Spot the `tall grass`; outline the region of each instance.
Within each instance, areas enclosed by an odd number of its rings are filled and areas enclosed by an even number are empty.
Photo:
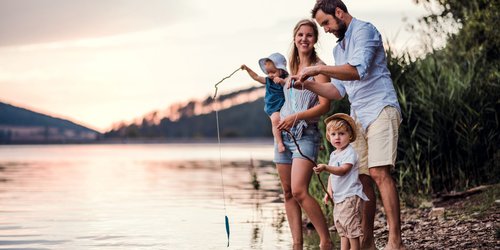
[[[500,179],[500,152],[497,146],[500,142],[499,120],[500,94],[499,72],[488,72],[489,76],[484,76],[483,66],[489,62],[481,56],[472,56],[462,60],[448,60],[445,51],[434,51],[423,58],[412,58],[409,54],[395,55],[390,48],[387,52],[387,61],[402,110],[403,119],[400,129],[397,163],[393,176],[397,182],[403,199],[411,205],[414,196],[428,196],[434,193],[456,191],[487,183],[498,183]],[[339,102],[333,102],[329,114],[340,112],[349,113],[349,104],[346,99]],[[317,162],[326,163],[332,149],[327,140],[323,139],[323,149]],[[324,195],[316,179],[313,178],[310,190],[319,201]],[[324,124],[320,123],[320,127],[324,135]],[[327,175],[322,175],[326,184]]]
[[[397,182],[401,197],[411,206],[415,196],[429,196],[436,193],[463,190],[477,185],[498,183],[500,179],[500,151],[497,146],[500,142],[500,31],[494,24],[500,20],[499,1],[471,1],[446,0],[437,2],[430,0],[418,0],[419,4],[439,4],[442,8],[442,13],[432,13],[422,19],[425,27],[429,28],[426,34],[430,37],[446,37],[447,43],[443,49],[429,51],[424,57],[413,57],[409,53],[397,55],[389,48],[386,52],[388,65],[400,103],[403,119],[400,129],[397,161],[393,176]],[[340,102],[333,102],[329,114],[340,112],[349,113],[349,103],[344,99]],[[323,138],[323,150],[320,154],[318,162],[326,163],[332,148]],[[314,177],[309,191],[319,200],[325,195]],[[450,24],[443,19],[456,23],[459,30],[452,34],[446,32],[442,27]],[[320,123],[320,127],[324,135],[324,124]],[[433,47],[431,42],[423,47]]]
[[[397,56],[387,50],[388,66],[391,72],[402,110],[403,120],[400,130],[398,152],[397,173],[396,177],[401,188],[409,194],[419,193],[425,195],[435,192],[458,190],[485,183],[496,183],[499,179],[498,145],[500,141],[499,124],[499,107],[500,86],[498,79],[488,80],[480,74],[482,66],[488,63],[483,57],[469,57],[464,60],[449,60],[444,51],[435,51],[420,59],[412,59],[409,55]]]

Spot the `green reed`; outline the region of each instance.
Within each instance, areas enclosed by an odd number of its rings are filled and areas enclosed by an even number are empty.
[[[487,183],[498,183],[500,174],[500,152],[497,146],[500,142],[499,120],[500,98],[500,89],[498,68],[495,72],[486,72],[491,77],[484,77],[484,66],[491,62],[476,54],[463,60],[449,60],[445,51],[434,51],[421,58],[412,58],[409,54],[395,55],[390,48],[387,52],[388,64],[401,107],[403,119],[400,129],[397,164],[393,176],[397,182],[403,199],[409,205],[415,205],[415,197],[428,196],[433,193],[460,190]],[[333,102],[329,114],[340,112],[349,113],[349,103],[345,99],[339,102]],[[325,164],[332,149],[324,137],[318,161]],[[313,177],[310,189],[311,193],[320,201],[324,193],[317,182]],[[320,122],[320,129],[324,135],[324,124]],[[322,174],[326,184],[327,174]]]
[[[481,0],[477,3],[452,0],[440,2],[444,7],[443,13],[433,14],[423,18],[424,26],[428,27],[428,37],[441,36],[446,38],[447,43],[444,48],[431,50],[422,57],[415,57],[408,53],[396,54],[389,47],[386,52],[388,65],[400,103],[403,119],[400,129],[397,160],[393,176],[397,182],[402,199],[409,205],[416,205],[420,197],[427,197],[435,193],[463,190],[477,185],[498,183],[500,179],[500,151],[497,146],[500,142],[500,33],[498,28],[491,24],[500,21],[500,2]],[[454,34],[443,32],[440,28],[444,17],[454,19],[460,29]],[[349,113],[349,104],[346,98],[339,102],[333,101],[329,114],[340,112]],[[320,152],[319,163],[326,163],[332,149],[324,137],[322,146],[326,149]],[[313,177],[310,191],[320,201],[324,195]],[[320,123],[321,130],[324,135],[324,124]],[[422,5],[430,1],[416,1]],[[428,48],[432,44],[423,44]]]

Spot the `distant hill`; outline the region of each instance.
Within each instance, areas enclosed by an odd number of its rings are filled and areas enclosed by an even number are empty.
[[[216,128],[215,107],[219,107],[219,118],[222,137],[272,137],[271,124],[269,119],[263,110],[264,104],[263,99],[265,91],[264,87],[253,87],[226,94],[220,95],[215,103],[212,97],[208,97],[203,100],[193,100],[183,103],[178,103],[173,105],[162,111],[153,111],[139,118],[128,124],[124,123],[118,124],[110,131],[104,134],[104,138],[152,138],[193,139],[213,138],[216,137]]]
[[[101,133],[70,121],[50,116],[23,108],[0,102],[0,144],[19,143],[57,143],[80,142],[88,142],[97,140]]]

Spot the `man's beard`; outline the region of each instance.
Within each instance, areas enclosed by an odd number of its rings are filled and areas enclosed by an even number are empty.
[[[344,21],[340,19],[335,16],[333,16],[337,23],[339,27],[337,31],[338,35],[338,42],[342,41],[344,37],[347,30],[347,26],[345,22]]]

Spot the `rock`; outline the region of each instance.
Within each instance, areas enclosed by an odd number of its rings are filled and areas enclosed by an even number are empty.
[[[433,203],[429,201],[424,201],[420,204],[420,208],[431,208],[433,207]]]
[[[495,204],[500,205],[500,200],[495,200]]]
[[[431,218],[444,219],[445,211],[444,207],[441,207],[437,208],[433,208],[429,214],[430,219]]]
[[[413,230],[414,228],[413,224],[404,224],[401,226],[401,230],[405,231],[408,230]]]

